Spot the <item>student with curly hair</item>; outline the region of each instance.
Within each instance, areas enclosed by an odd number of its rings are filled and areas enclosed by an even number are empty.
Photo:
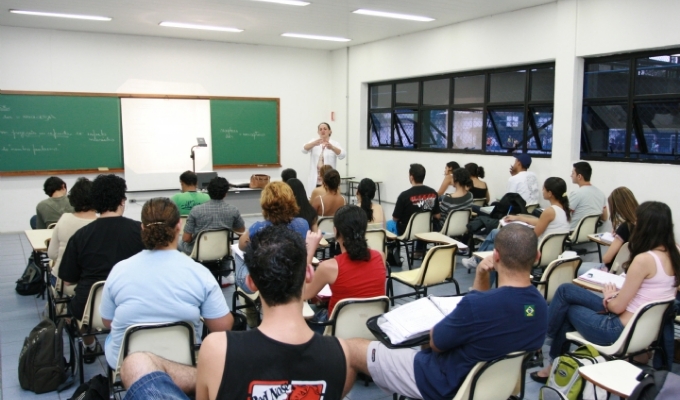
[[[154,198],[144,204],[141,215],[142,227],[141,237],[146,249],[131,257],[116,264],[106,281],[100,308],[103,322],[111,331],[106,340],[105,349],[106,358],[109,366],[116,368],[120,348],[126,328],[134,324],[183,321],[192,322],[196,330],[196,337],[200,338],[201,316],[210,332],[225,331],[231,329],[234,321],[221,289],[209,270],[177,251],[178,236],[180,232],[180,214],[176,205],[169,198]]]
[[[63,255],[58,275],[66,285],[77,284],[75,295],[69,304],[70,313],[77,319],[81,320],[91,287],[96,282],[106,280],[114,265],[140,252],[144,247],[141,238],[141,222],[124,217],[126,184],[125,179],[112,174],[108,175],[99,175],[93,182],[90,192],[93,208],[100,214],[99,218],[77,231],[70,239]],[[97,359],[90,354],[97,351],[93,337],[86,337],[84,341],[86,345],[85,363],[92,363]]]

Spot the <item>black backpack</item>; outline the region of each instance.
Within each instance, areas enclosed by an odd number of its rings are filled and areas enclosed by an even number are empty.
[[[494,204],[495,206],[490,216],[491,218],[500,219],[504,218],[507,215],[527,214],[526,205],[526,201],[517,193],[506,193],[500,200],[500,201]]]
[[[110,397],[110,391],[108,378],[100,374],[98,374],[92,378],[87,382],[80,385],[69,399],[70,400],[108,400]]]
[[[634,390],[629,399],[634,400],[650,400],[654,399],[661,400],[680,399],[680,376],[664,370],[658,371],[648,370],[640,374],[639,379],[644,376]]]
[[[20,279],[16,281],[16,285],[15,289],[18,294],[23,296],[32,295],[39,295],[45,292],[45,283],[43,279],[43,271],[35,262],[33,255],[28,258],[28,263]]]
[[[70,357],[68,363],[64,357],[64,348],[63,335],[66,323],[62,318],[57,325],[52,321],[46,318],[33,328],[29,335],[25,340],[19,357],[18,376],[21,387],[39,394],[56,390],[60,391],[70,386],[74,382],[75,368],[75,355],[73,343],[70,335],[67,335],[69,339]]]

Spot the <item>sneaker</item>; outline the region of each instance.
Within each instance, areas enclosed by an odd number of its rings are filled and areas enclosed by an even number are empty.
[[[234,284],[235,282],[235,277],[233,271],[230,275],[222,279],[222,283],[221,287],[224,288]]]
[[[462,260],[462,264],[466,269],[470,270],[477,267],[478,262],[475,257],[470,257]]]
[[[94,363],[97,359],[98,355],[102,354],[102,349],[99,343],[95,341],[95,347],[94,349],[90,349],[86,347],[85,348],[83,358],[83,362],[86,364],[90,364]]]

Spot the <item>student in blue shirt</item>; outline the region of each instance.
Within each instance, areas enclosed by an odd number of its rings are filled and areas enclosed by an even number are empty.
[[[544,299],[532,285],[529,278],[531,267],[539,257],[537,250],[537,238],[532,229],[513,223],[498,233],[493,254],[482,261],[477,269],[473,290],[465,296],[453,312],[448,315],[431,330],[429,348],[419,351],[412,349],[390,349],[379,342],[357,339],[350,340],[352,367],[371,376],[376,384],[384,390],[416,399],[440,400],[453,398],[466,376],[477,362],[494,360],[514,351],[533,351],[542,347],[547,328],[547,305]],[[499,274],[499,288],[489,290],[489,274],[493,269]]]

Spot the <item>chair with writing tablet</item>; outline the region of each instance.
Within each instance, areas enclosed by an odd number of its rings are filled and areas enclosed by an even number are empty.
[[[570,250],[574,250],[580,255],[597,252],[599,255],[599,262],[602,262],[602,257],[599,250],[589,251],[585,248],[573,249],[573,246],[591,243],[590,239],[588,236],[596,233],[601,214],[592,214],[594,215],[589,215],[582,218],[574,230],[569,236],[565,244]]]
[[[93,356],[99,356],[104,355],[103,347],[95,335],[106,334],[111,331],[104,326],[100,312],[100,307],[105,281],[98,281],[91,286],[87,302],[84,309],[82,319],[71,318],[71,325],[69,332],[77,343],[78,353],[78,367],[80,383],[84,383],[84,360],[85,346],[83,341],[84,337],[93,337],[96,345],[95,349],[100,350],[90,354]]]
[[[393,306],[395,299],[413,296],[417,299],[421,296],[427,296],[427,291],[428,287],[454,282],[456,289],[456,294],[460,294],[459,283],[453,278],[455,269],[457,248],[456,244],[437,245],[429,249],[424,258],[423,262],[419,268],[406,271],[392,273],[388,280],[388,294]],[[393,282],[395,281],[412,288],[415,291],[399,295],[394,295]]]
[[[653,301],[642,304],[629,320],[618,339],[611,345],[598,345],[588,341],[577,331],[566,333],[566,340],[562,349],[562,353],[569,349],[570,344],[574,343],[578,345],[589,344],[595,348],[602,356],[609,360],[630,358],[653,349],[661,352],[664,366],[668,366],[668,356],[663,345],[659,340],[666,314],[674,302],[674,298],[664,301]]]
[[[412,267],[415,243],[417,240],[415,234],[431,232],[431,220],[432,216],[431,211],[420,211],[412,214],[405,229],[403,234],[397,237],[397,241],[405,246],[409,271]],[[409,247],[411,247],[411,250],[409,254]]]
[[[530,204],[526,205],[526,210],[528,214],[532,214],[534,210],[538,207],[538,204]]]
[[[483,207],[486,201],[486,198],[473,198],[472,203],[472,204],[476,206]]]
[[[325,325],[324,336],[333,336],[344,339],[355,338],[362,338],[372,340],[376,339],[367,327],[366,323],[369,318],[383,314],[389,311],[390,304],[388,296],[379,296],[368,298],[347,298],[340,301],[336,304],[327,322],[320,323],[314,322],[307,322],[311,325]]]
[[[618,252],[613,261],[610,269],[610,273],[613,273],[619,275],[623,273],[623,269],[622,264],[626,262],[630,257],[629,242],[625,242],[621,247]]]
[[[456,210],[449,213],[444,223],[440,232],[442,234],[452,238],[461,237],[467,233],[467,225],[470,221],[471,213],[472,213],[470,209],[466,209],[462,210]]]
[[[225,228],[218,230],[208,230],[199,232],[194,243],[194,246],[190,257],[210,270],[220,284],[222,276],[228,272],[229,268],[223,267],[223,260],[231,261],[231,271],[235,271],[235,261],[231,253],[231,245],[233,234],[230,229]]]
[[[551,262],[546,268],[539,280],[532,281],[539,291],[544,297],[549,304],[552,299],[554,294],[559,286],[564,283],[571,283],[577,276],[577,272],[582,262],[581,258],[577,256],[576,257],[570,258],[558,259]]]
[[[180,216],[180,237],[181,237],[184,231],[184,228],[186,224],[188,217],[189,216]]]
[[[121,367],[125,357],[129,354],[142,351],[150,352],[165,359],[181,364],[196,366],[195,333],[193,324],[185,321],[178,322],[169,322],[131,325],[125,331],[119,353],[118,360],[115,370],[109,367],[108,372],[110,388],[110,393],[113,394],[122,390],[122,384],[119,379]]]
[[[323,234],[323,238],[328,242],[328,246],[324,247],[320,247],[316,250],[322,252],[322,259],[326,259],[326,249],[329,249],[329,257],[333,257],[332,249],[335,243],[334,230],[334,221],[333,217],[319,217],[317,223],[317,232],[321,232]]]
[[[534,266],[534,268],[545,268],[554,260],[558,259],[559,255],[563,253],[566,239],[569,234],[567,233],[553,233],[544,237],[539,244],[538,250],[539,250],[541,254],[540,258]]]

